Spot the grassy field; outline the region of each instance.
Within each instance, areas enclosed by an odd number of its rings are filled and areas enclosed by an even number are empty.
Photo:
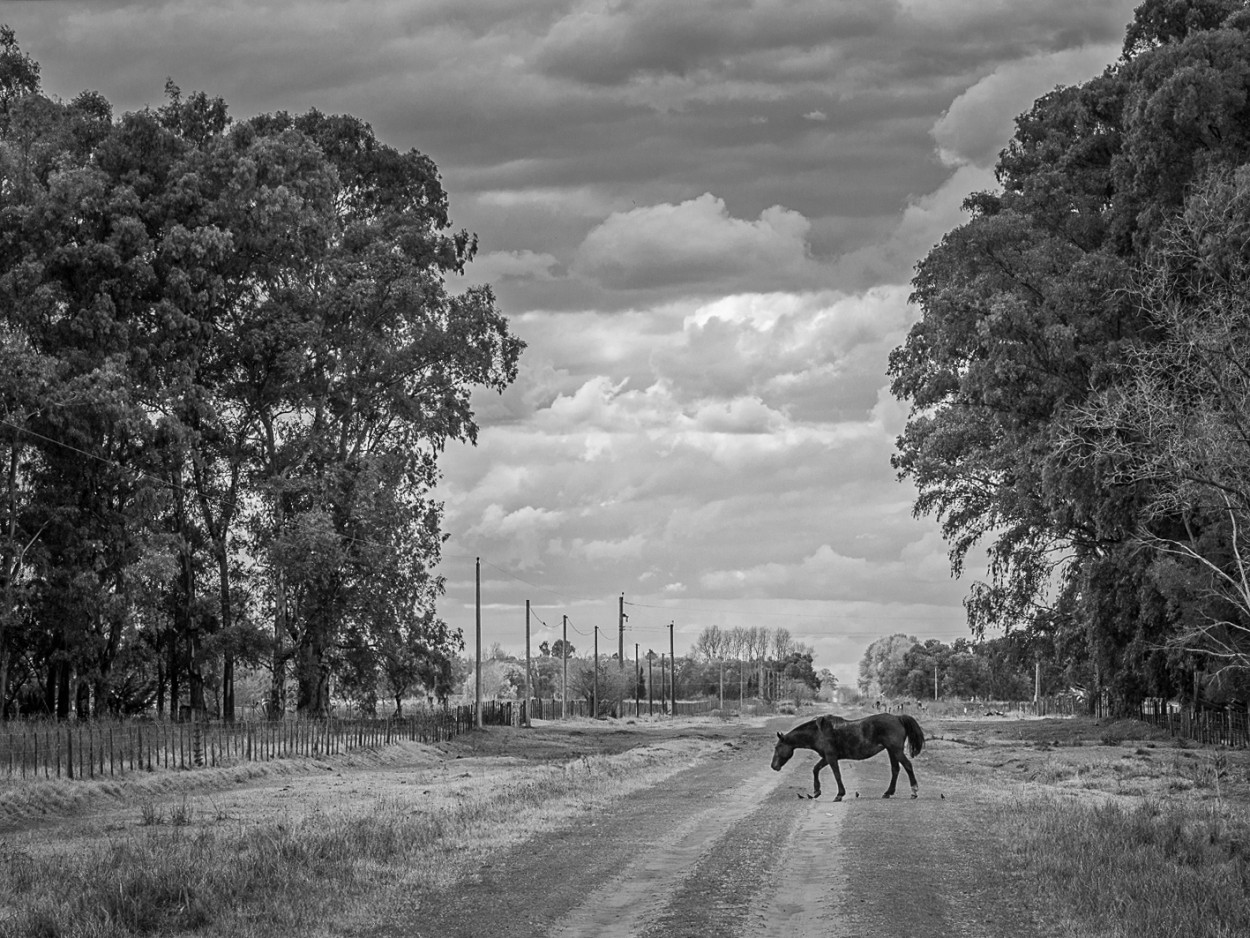
[[[120,783],[42,783],[0,787],[0,938],[108,938],[137,935],[317,936],[371,914],[397,893],[444,888],[459,882],[506,849],[664,779],[729,743],[724,724],[690,719],[680,724],[577,724],[526,731],[496,729],[437,747],[406,744],[337,760],[303,760],[194,772],[157,772]],[[1205,750],[1175,743],[1145,725],[1073,720],[933,720],[925,770],[971,778],[984,793],[995,839],[1008,863],[1023,871],[1059,916],[1064,934],[1076,936],[1229,936],[1250,934],[1250,759],[1245,751]]]
[[[1012,782],[992,813],[1011,863],[1035,884],[1067,935],[1121,938],[1227,938],[1250,935],[1250,754],[1242,750],[1204,749],[1134,721],[1100,721],[1085,719],[1025,721],[946,726],[945,732],[978,753],[964,769],[986,781],[1006,775]]]
[[[26,824],[36,830],[18,846],[7,836],[0,846],[0,937],[9,938],[118,938],[122,936],[199,934],[247,937],[322,934],[327,920],[350,918],[352,908],[375,909],[392,889],[438,889],[468,874],[493,853],[637,789],[656,784],[722,742],[707,740],[677,743],[636,739],[627,751],[613,752],[588,734],[583,742],[561,730],[552,741],[537,735],[525,740],[535,759],[509,755],[507,742],[485,757],[472,752],[473,742],[449,746],[442,758],[430,758],[427,746],[394,746],[369,766],[367,754],[355,756],[348,776],[376,776],[382,784],[352,781],[343,798],[318,792],[319,775],[345,768],[328,762],[273,766],[296,794],[288,807],[250,806],[229,791],[236,784],[265,779],[255,765],[213,773],[163,773],[129,785],[109,784],[91,804],[84,783],[54,783],[0,792],[0,801],[10,808],[20,795]],[[71,819],[41,827],[43,811],[68,810]],[[413,781],[424,786],[414,798]]]

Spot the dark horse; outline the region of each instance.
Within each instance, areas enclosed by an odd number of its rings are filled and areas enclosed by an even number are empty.
[[[883,797],[888,798],[894,794],[900,765],[906,770],[914,799],[918,795],[918,786],[911,762],[904,753],[904,742],[909,746],[910,755],[914,756],[922,750],[925,738],[918,721],[907,715],[877,713],[856,721],[847,721],[837,716],[824,716],[800,725],[785,734],[779,733],[771,766],[775,770],[780,770],[798,748],[812,749],[822,757],[813,770],[814,798],[821,795],[819,772],[826,765],[831,767],[838,786],[836,801],[841,801],[846,792],[838,765],[838,759],[865,760],[884,750],[888,753],[891,765],[891,782]]]

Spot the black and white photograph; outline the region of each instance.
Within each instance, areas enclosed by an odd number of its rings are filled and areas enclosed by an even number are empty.
[[[1250,933],[1250,7],[1246,0],[222,0],[0,0],[0,938],[818,938],[1223,938]]]

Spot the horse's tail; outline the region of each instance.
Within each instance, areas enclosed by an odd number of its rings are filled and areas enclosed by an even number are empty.
[[[922,751],[925,740],[923,731],[918,722],[908,714],[900,714],[899,719],[904,728],[909,749],[909,755],[914,757]]]

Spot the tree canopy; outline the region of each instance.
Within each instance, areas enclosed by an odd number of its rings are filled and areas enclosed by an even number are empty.
[[[166,84],[165,106],[114,116],[106,99],[88,90],[66,104],[40,94],[39,72],[7,27],[0,30],[0,451],[4,468],[0,629],[0,706],[65,714],[185,706],[215,710],[232,717],[234,662],[263,663],[272,670],[271,713],[286,706],[286,678],[293,678],[296,706],[310,716],[326,712],[332,681],[366,699],[438,676],[462,640],[436,616],[442,507],[430,498],[446,443],[477,439],[470,394],[474,388],[501,390],[514,379],[521,349],[488,287],[449,288],[475,256],[476,238],[453,228],[437,168],[426,155],[389,146],[353,115],[276,113],[233,121],[223,100]]]
[[[1056,88],[1021,116],[996,168],[1000,190],[968,196],[969,221],[948,233],[917,266],[913,297],[923,316],[889,360],[892,390],[913,407],[893,462],[919,489],[915,511],[939,517],[958,573],[975,545],[988,547],[990,578],[972,587],[966,603],[975,633],[996,627],[1030,636],[1036,653],[1059,657],[1087,670],[1085,679],[1126,701],[1189,686],[1188,675],[1204,664],[1192,643],[1174,642],[1194,616],[1208,615],[1194,589],[1180,590],[1174,577],[1162,576],[1154,543],[1209,537],[1226,519],[1159,511],[1159,478],[1127,469],[1123,453],[1099,444],[1100,432],[1087,418],[1093,403],[1134,377],[1174,337],[1175,325],[1156,314],[1141,287],[1175,239],[1173,227],[1215,179],[1227,178],[1250,161],[1250,9],[1234,0],[1149,0],[1136,10],[1120,59],[1085,84]]]

